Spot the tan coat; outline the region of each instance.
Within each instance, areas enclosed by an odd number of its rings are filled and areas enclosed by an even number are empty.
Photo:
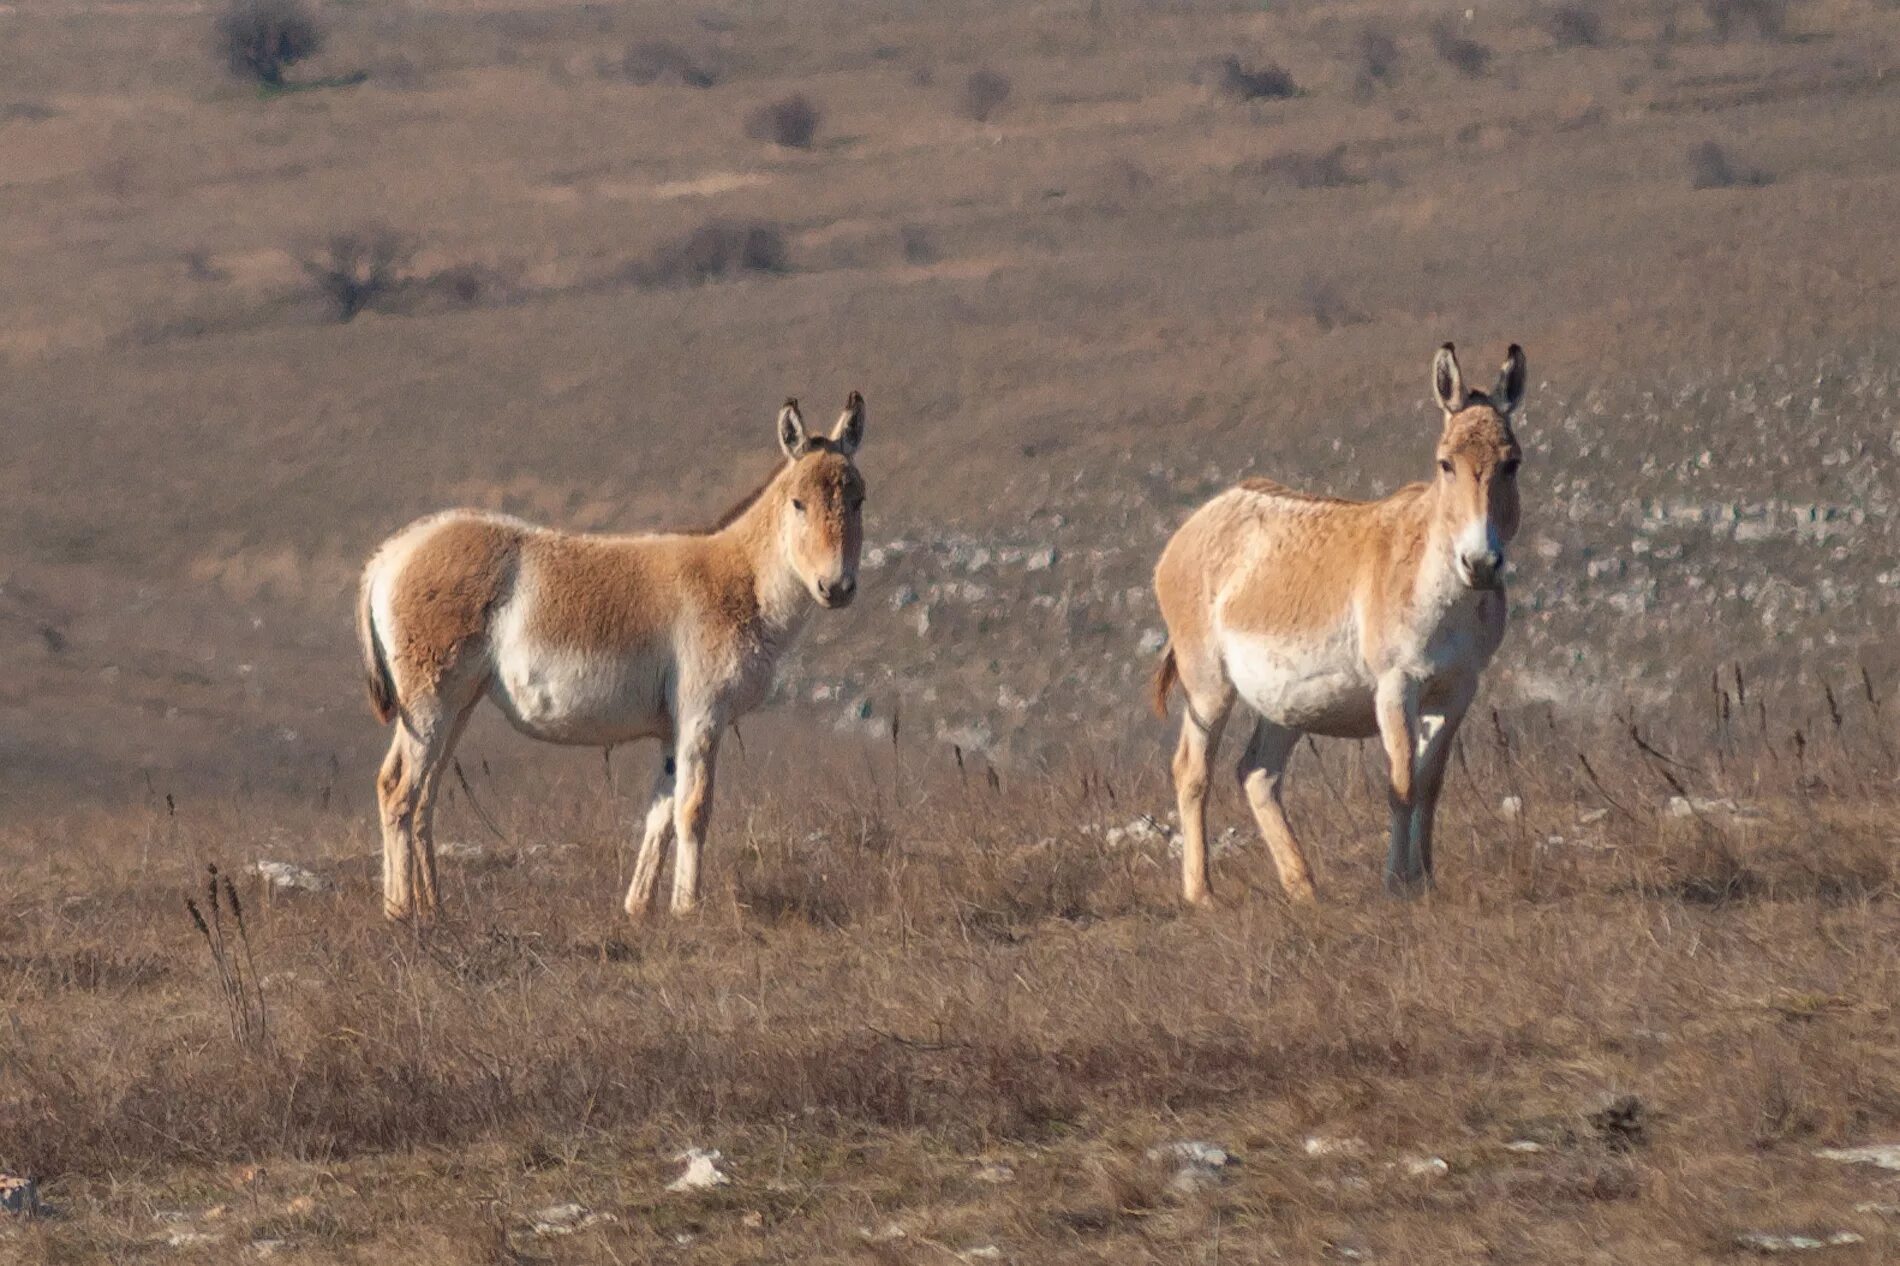
[[[1260,717],[1238,776],[1291,897],[1308,901],[1315,895],[1311,870],[1280,809],[1280,780],[1292,749],[1303,734],[1382,739],[1390,770],[1392,819],[1387,881],[1395,888],[1414,889],[1431,880],[1431,826],[1447,748],[1504,633],[1503,552],[1518,528],[1517,467],[1522,457],[1508,421],[1523,397],[1523,353],[1513,346],[1493,395],[1466,390],[1449,344],[1433,361],[1434,390],[1444,412],[1436,477],[1370,503],[1302,493],[1265,480],[1249,480],[1204,504],[1170,540],[1157,567],[1154,585],[1171,640],[1155,676],[1155,707],[1165,714],[1167,695],[1178,682],[1188,702],[1174,768],[1184,839],[1184,894],[1194,903],[1211,896],[1205,849],[1206,768],[1236,697]]]
[[[371,701],[380,720],[401,720],[378,784],[385,839],[385,911],[393,918],[432,918],[436,904],[431,819],[435,787],[474,706],[487,696],[521,732],[549,742],[605,746],[651,736],[668,745],[626,905],[631,914],[650,907],[668,835],[678,836],[672,906],[679,913],[697,901],[699,853],[709,815],[716,748],[723,728],[765,699],[780,659],[802,627],[812,604],[843,608],[856,592],[864,485],[852,458],[864,433],[863,401],[854,391],[831,437],[808,435],[794,401],[780,411],[777,430],[787,463],[707,533],[616,536],[570,534],[498,515],[460,509],[418,520],[383,543],[365,567],[357,619]]]

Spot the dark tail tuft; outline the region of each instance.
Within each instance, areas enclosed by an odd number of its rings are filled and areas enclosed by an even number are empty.
[[[370,575],[366,574],[360,588],[357,625],[369,699],[373,710],[381,723],[388,724],[397,716],[396,689],[373,621]]]
[[[1168,696],[1180,679],[1174,649],[1170,646],[1165,649],[1152,678],[1151,704],[1157,716],[1165,720],[1169,715]]]

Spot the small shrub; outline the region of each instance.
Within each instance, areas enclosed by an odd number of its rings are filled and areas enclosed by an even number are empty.
[[[232,0],[215,24],[217,45],[232,73],[268,87],[282,87],[286,68],[319,52],[323,42],[322,32],[301,0]]]
[[[1433,26],[1431,36],[1434,50],[1441,59],[1465,76],[1474,78],[1481,77],[1488,71],[1493,55],[1488,47],[1463,35],[1453,23],[1441,22]]]
[[[1352,171],[1346,165],[1347,144],[1341,143],[1328,150],[1314,153],[1292,152],[1276,155],[1259,163],[1257,169],[1261,175],[1288,182],[1300,189],[1337,188],[1363,184],[1365,179]]]
[[[1785,34],[1787,9],[1786,0],[1703,0],[1703,9],[1718,40],[1725,41],[1750,31],[1763,40],[1780,39]]]
[[[748,136],[787,148],[809,149],[823,117],[819,108],[802,94],[795,94],[755,109],[747,117],[745,130]]]
[[[1366,320],[1339,293],[1334,285],[1317,276],[1308,276],[1302,280],[1299,297],[1301,308],[1322,332],[1328,332],[1343,326],[1359,324]]]
[[[899,229],[899,239],[905,261],[914,266],[928,265],[937,261],[939,253],[934,240],[928,229],[918,225],[905,225]]]
[[[1693,189],[1744,187],[1760,187],[1771,183],[1772,177],[1760,170],[1746,168],[1735,163],[1717,142],[1707,141],[1692,147],[1688,157]]]
[[[961,110],[965,116],[980,123],[987,121],[992,115],[1010,96],[1012,84],[1008,77],[992,69],[983,68],[971,73],[966,80],[961,100]]]
[[[1368,27],[1360,33],[1354,43],[1353,58],[1356,63],[1355,90],[1362,96],[1369,96],[1376,88],[1389,86],[1395,81],[1400,63],[1400,54],[1397,42],[1389,33]]]
[[[1257,68],[1244,65],[1238,57],[1230,55],[1222,60],[1217,69],[1215,82],[1218,91],[1224,95],[1242,100],[1275,100],[1298,96],[1298,87],[1290,73],[1277,65],[1269,64]]]
[[[1551,11],[1545,18],[1545,28],[1559,48],[1595,48],[1603,45],[1604,37],[1601,18],[1595,9],[1579,4],[1564,4]]]
[[[384,227],[333,235],[318,256],[301,261],[303,269],[332,306],[339,321],[346,323],[387,296],[404,284],[404,272],[414,254],[414,246],[405,236]]]
[[[677,241],[659,247],[645,264],[634,271],[633,279],[648,286],[691,286],[751,272],[780,273],[788,270],[788,257],[784,234],[774,225],[711,220]]]
[[[723,77],[723,69],[712,62],[700,59],[679,45],[665,41],[650,40],[636,42],[629,47],[621,62],[620,71],[631,83],[645,85],[669,79],[690,87],[707,88],[715,86]]]

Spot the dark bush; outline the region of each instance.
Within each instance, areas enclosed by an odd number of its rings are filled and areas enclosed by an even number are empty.
[[[1010,96],[1012,84],[1008,77],[992,69],[983,68],[971,73],[966,80],[961,100],[962,113],[976,122],[986,122],[992,115]]]
[[[1360,33],[1354,43],[1353,58],[1356,64],[1355,89],[1362,95],[1369,95],[1377,88],[1390,85],[1396,78],[1400,60],[1400,53],[1396,40],[1386,32],[1368,27]]]
[[[810,147],[818,129],[822,116],[818,107],[802,94],[795,94],[755,109],[747,116],[745,130],[749,137],[789,148],[806,149]]]
[[[404,274],[414,254],[414,244],[403,235],[382,226],[334,235],[319,253],[301,261],[303,269],[331,305],[339,321],[347,323],[363,311],[383,300],[405,284]]]
[[[776,226],[752,222],[709,221],[682,238],[658,248],[646,263],[634,271],[633,279],[648,286],[691,286],[753,272],[780,273],[788,270],[788,256],[784,236]]]
[[[1723,148],[1715,142],[1707,141],[1692,147],[1688,155],[1688,159],[1693,189],[1744,187],[1760,187],[1771,183],[1772,177],[1766,172],[1741,166],[1734,162]]]
[[[1564,4],[1546,14],[1545,28],[1559,48],[1594,48],[1603,45],[1604,36],[1601,18],[1596,9],[1580,4]]]
[[[899,229],[899,239],[905,261],[914,266],[928,265],[937,261],[939,254],[935,241],[927,228],[917,225],[905,225]]]
[[[217,47],[232,72],[268,87],[282,87],[285,69],[319,52],[323,42],[322,32],[301,0],[232,0],[215,24]]]
[[[1750,31],[1763,40],[1779,39],[1786,32],[1787,0],[1703,0],[1703,8],[1717,39],[1725,41]]]
[[[1448,21],[1441,21],[1432,28],[1431,36],[1434,50],[1441,59],[1467,77],[1481,77],[1487,72],[1493,56],[1492,51],[1484,45],[1463,35],[1455,25]]]
[[[709,88],[716,85],[723,77],[723,69],[711,60],[698,58],[677,44],[665,41],[638,41],[629,47],[621,62],[620,71],[630,81],[638,85],[646,85],[669,79],[690,87]]]
[[[1298,87],[1289,71],[1271,63],[1257,68],[1244,65],[1238,57],[1229,55],[1220,62],[1216,71],[1215,83],[1218,91],[1227,96],[1242,100],[1287,99],[1298,95]]]

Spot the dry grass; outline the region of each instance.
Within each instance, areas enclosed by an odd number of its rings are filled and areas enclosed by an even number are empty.
[[[632,804],[604,778],[530,797],[474,773],[500,835],[444,859],[452,920],[423,941],[377,919],[367,823],[354,814],[237,802],[72,821],[65,850],[10,849],[0,986],[12,1001],[0,1122],[9,1164],[41,1176],[62,1217],[15,1230],[12,1248],[46,1260],[126,1253],[184,1226],[233,1259],[251,1239],[285,1239],[304,1260],[475,1260],[535,1248],[531,1211],[570,1200],[616,1217],[562,1243],[564,1259],[913,1260],[990,1243],[1014,1261],[1167,1259],[1316,1260],[1345,1247],[1422,1263],[1488,1251],[1563,1261],[1596,1247],[1627,1263],[1720,1259],[1746,1230],[1856,1229],[1869,1261],[1900,1247],[1887,1222],[1853,1209],[1881,1191],[1874,1175],[1812,1159],[1812,1148],[1900,1132],[1890,999],[1899,995],[1890,726],[1871,706],[1843,707],[1840,725],[1791,743],[1716,721],[1701,736],[1580,734],[1542,717],[1473,725],[1452,778],[1436,897],[1396,905],[1376,887],[1377,805],[1364,752],[1336,745],[1300,759],[1292,809],[1316,852],[1327,903],[1310,914],[1285,907],[1258,844],[1226,850],[1215,866],[1223,909],[1184,915],[1162,841],[1116,842],[1107,830],[1165,802],[1156,773],[1092,768],[1000,779],[897,747],[831,763],[739,760],[739,786],[773,787],[795,766],[802,792],[744,795],[721,810],[708,908],[696,919],[629,925],[616,912]],[[181,906],[204,859],[245,866],[267,821],[273,857],[294,856],[337,885],[324,894],[244,894],[271,1040],[235,1040],[226,994]],[[1207,1138],[1238,1154],[1239,1167],[1186,1197],[1146,1149],[1179,1138]],[[704,1196],[666,1194],[670,1156],[689,1144],[722,1149],[737,1181]],[[444,839],[485,827],[466,807],[450,805]],[[1310,1136],[1363,1141],[1335,1156],[1307,1156]],[[1406,1162],[1434,1155],[1448,1172],[1415,1175]]]

